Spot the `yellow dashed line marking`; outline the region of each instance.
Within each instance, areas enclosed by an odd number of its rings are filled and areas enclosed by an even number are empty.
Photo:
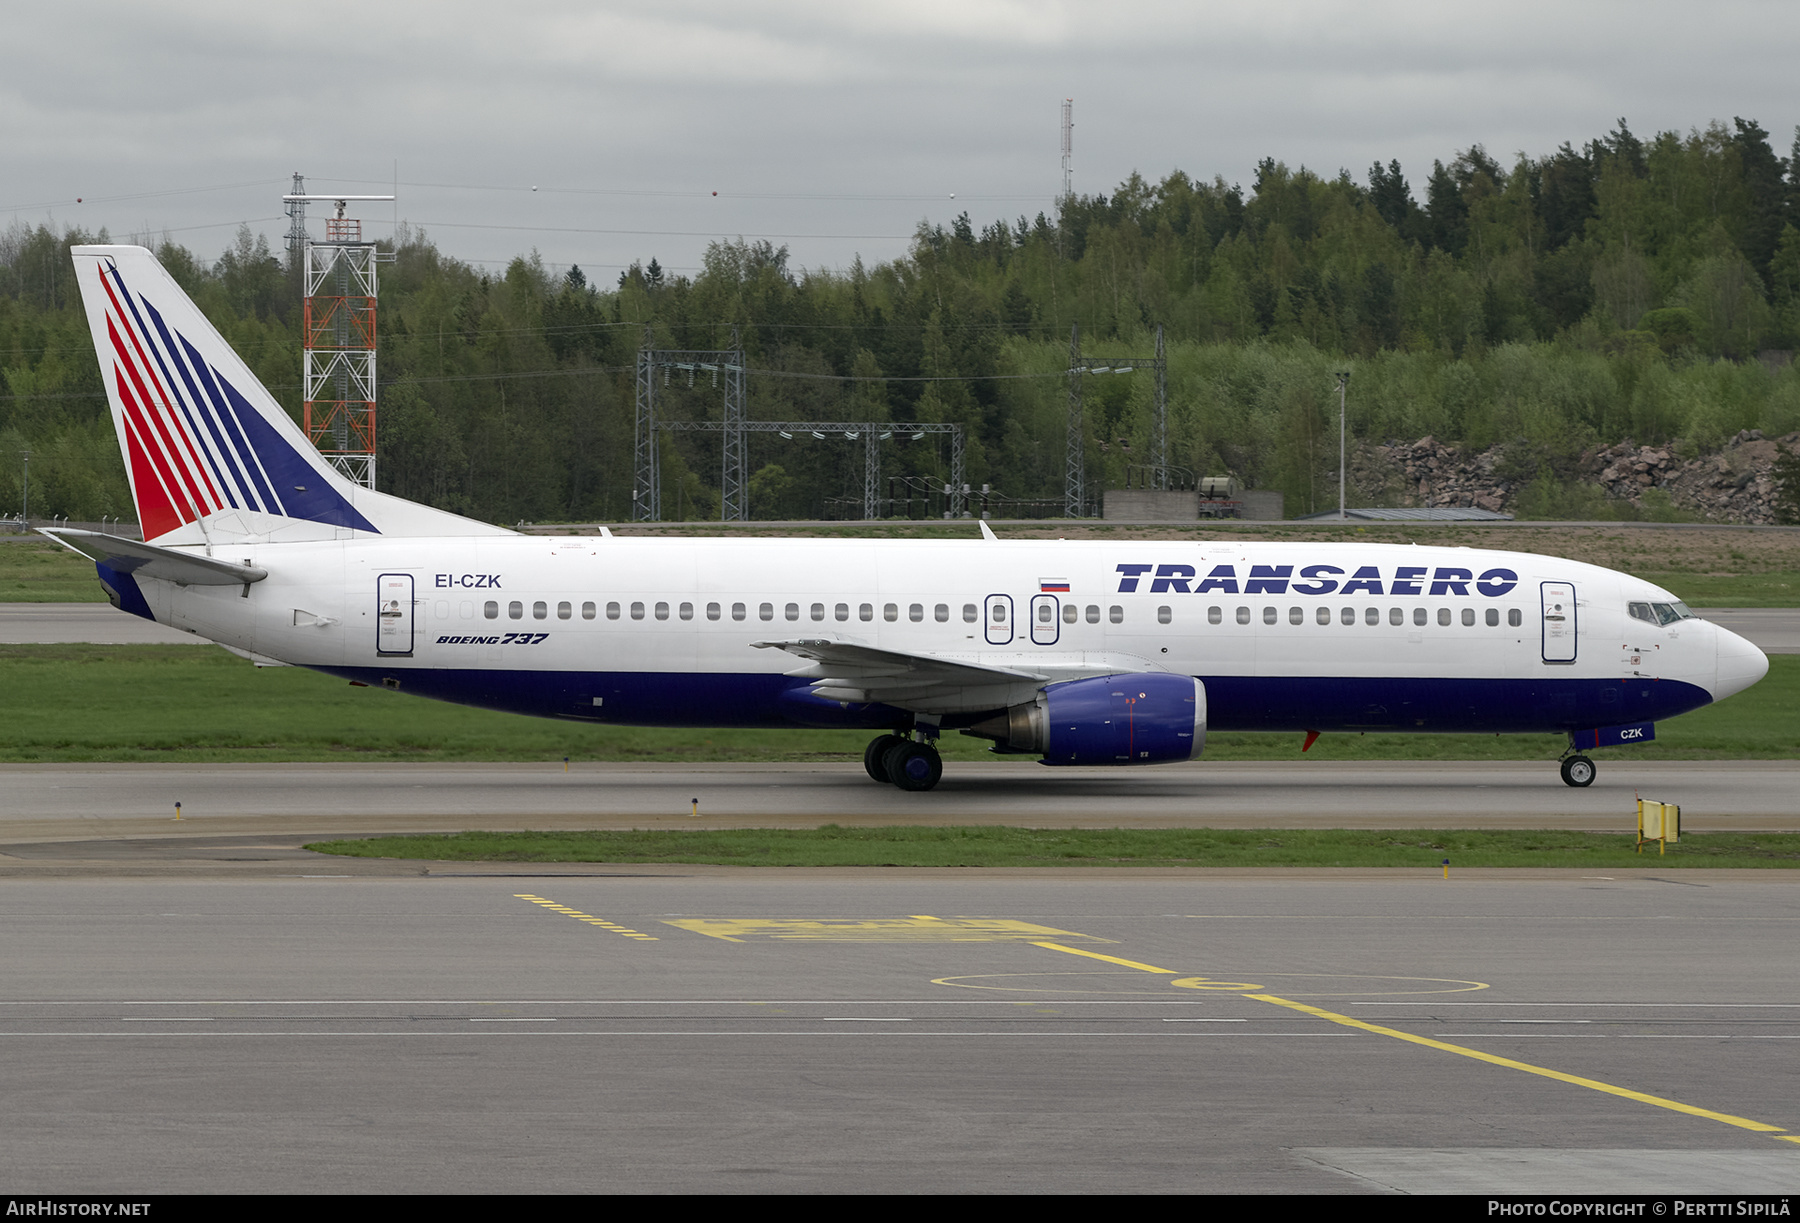
[[[1786,1133],[1784,1127],[1707,1109],[1462,1046],[1385,1027],[1268,994],[1243,992],[1242,997],[1286,1008],[1341,1025],[1605,1093],[1611,1095],[1761,1133],[1779,1135]],[[1147,964],[1048,942],[1035,942],[1038,947],[1105,961],[1171,978],[1171,985],[1193,988],[1256,990],[1261,986],[1216,982],[1202,976],[1177,979],[1178,973]],[[1800,1137],[1788,1136],[1777,1140],[1800,1143]]]
[[[908,918],[783,920],[779,919],[670,919],[666,924],[710,937],[737,942],[756,940],[848,942],[948,942],[1037,941],[1049,937],[1090,942],[1112,941],[1020,921],[982,918],[943,918],[916,914]]]
[[[531,894],[515,894],[515,898],[521,899],[538,905],[548,910],[566,915],[588,924],[597,926],[627,938],[643,941],[658,941],[656,936],[648,935],[594,916],[547,899]]]

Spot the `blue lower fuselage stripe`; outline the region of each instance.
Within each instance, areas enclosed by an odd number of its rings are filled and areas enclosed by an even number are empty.
[[[1209,731],[1332,731],[1542,733],[1663,720],[1708,704],[1711,694],[1697,685],[1674,680],[1545,678],[1525,679],[1266,677],[1199,677],[1207,692]],[[908,725],[912,715],[885,705],[842,704],[813,697],[807,682],[776,674],[503,671],[347,667],[322,670],[374,686],[389,682],[412,694],[506,712],[621,725],[718,728],[793,726],[875,728]],[[944,717],[946,728],[974,725],[998,710]]]

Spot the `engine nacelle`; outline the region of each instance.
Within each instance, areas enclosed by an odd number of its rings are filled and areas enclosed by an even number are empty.
[[[1046,687],[1032,703],[1012,707],[1005,714],[970,728],[969,733],[998,741],[1008,751],[1042,755],[1046,765],[1117,765],[1171,762],[1198,758],[1203,751],[1206,729],[1206,701],[1203,683],[1191,677],[1161,673],[1136,673],[1070,681]]]

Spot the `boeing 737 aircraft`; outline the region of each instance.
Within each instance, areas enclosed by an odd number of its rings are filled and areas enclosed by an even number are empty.
[[[967,542],[525,536],[359,487],[338,476],[145,248],[85,245],[72,251],[145,541],[64,529],[45,532],[90,558],[119,609],[208,638],[254,660],[303,666],[358,682],[480,707],[577,721],[654,726],[867,728],[879,731],[864,755],[870,777],[914,791],[933,788],[943,771],[934,740],[955,728],[1052,765],[1134,765],[1199,758],[1209,730],[1316,732],[1563,732],[1562,780],[1579,787],[1595,779],[1588,749],[1648,742],[1657,722],[1742,691],[1767,673],[1767,658],[1746,640],[1694,616],[1669,592],[1616,571],[1539,555],[1451,548],[1323,543],[998,541],[987,528]]]

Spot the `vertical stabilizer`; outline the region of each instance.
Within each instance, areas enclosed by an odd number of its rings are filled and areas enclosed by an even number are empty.
[[[510,534],[499,528],[362,488],[336,473],[147,249],[134,246],[73,247],[74,261],[144,539],[176,544],[248,539],[291,541],[387,536],[446,536]]]

